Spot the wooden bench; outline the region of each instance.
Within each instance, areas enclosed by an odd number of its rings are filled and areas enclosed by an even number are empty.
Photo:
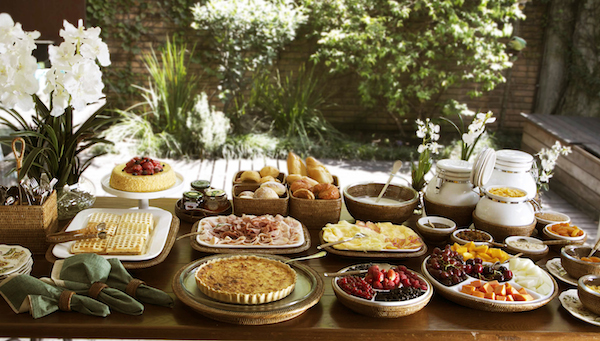
[[[522,141],[522,149],[532,155],[537,153],[543,148],[550,149],[557,139],[562,145],[571,146],[572,153],[567,156],[559,156],[553,177],[550,182],[550,187],[574,205],[597,219],[600,208],[600,118],[592,117],[579,117],[538,114],[521,114],[525,119]]]

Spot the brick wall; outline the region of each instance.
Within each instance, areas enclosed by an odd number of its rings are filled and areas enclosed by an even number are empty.
[[[438,99],[440,103],[451,98],[467,103],[471,110],[487,111],[491,110],[499,118],[492,129],[500,127],[517,131],[523,130],[523,119],[519,113],[531,113],[533,109],[543,49],[544,16],[546,15],[546,5],[538,1],[529,3],[525,9],[526,19],[516,24],[515,34],[527,40],[527,48],[520,53],[512,69],[504,71],[508,82],[498,85],[496,89],[478,98],[470,98],[465,94],[471,85],[467,84],[460,88],[450,89]],[[396,121],[386,113],[385,108],[366,108],[361,106],[355,76],[349,74],[345,75],[336,75],[328,84],[328,89],[336,90],[331,100],[336,106],[323,109],[324,116],[335,126],[346,132],[360,131],[365,132],[385,132],[394,133],[398,132]],[[314,41],[302,39],[295,41],[282,52],[277,63],[281,71],[296,71],[299,65],[307,60],[315,46]],[[123,51],[118,40],[107,40],[113,63],[112,68],[124,67],[130,61],[134,73],[138,74],[137,84],[147,85],[146,71],[141,60],[141,55]],[[141,38],[138,47],[143,51],[149,51],[150,46],[158,47],[173,30],[159,15],[146,15],[144,24],[151,32]],[[216,93],[217,78],[203,77],[203,86],[209,95]],[[400,118],[403,123],[403,130],[412,131],[415,114]],[[123,19],[141,15],[139,9],[133,7]],[[439,114],[439,109],[434,101],[430,105],[433,113]],[[201,51],[203,42],[200,38],[197,42],[196,51]],[[220,108],[220,102],[214,98],[212,103]],[[142,99],[136,98],[134,102]],[[195,72],[201,72],[198,68]]]

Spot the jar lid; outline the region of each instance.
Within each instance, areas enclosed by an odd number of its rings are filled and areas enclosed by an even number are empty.
[[[207,191],[206,194],[207,196],[212,197],[218,198],[223,197],[227,194],[225,192],[224,190],[216,189],[212,189],[214,190]]]
[[[451,180],[469,180],[470,175],[472,168],[472,164],[466,161],[462,160],[446,159],[441,160],[436,163],[437,170],[437,174],[439,178],[443,178]]]
[[[499,169],[513,171],[527,171],[531,169],[533,162],[533,156],[525,152],[520,151],[516,150],[501,150],[496,152],[497,159],[496,160],[496,165]]]
[[[184,198],[191,199],[196,199],[194,200],[200,199],[204,196],[203,195],[201,192],[195,191],[187,191],[183,193]]]
[[[203,190],[210,187],[210,182],[206,180],[196,180],[191,183],[191,187],[196,190],[202,191]]]
[[[487,183],[492,175],[493,171],[496,161],[496,154],[494,150],[490,148],[486,148],[480,152],[475,159],[472,172],[470,177],[472,184],[478,187],[483,187],[485,183]]]

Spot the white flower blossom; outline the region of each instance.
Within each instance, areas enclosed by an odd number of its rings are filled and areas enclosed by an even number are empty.
[[[440,130],[440,126],[433,123],[428,118],[424,121],[417,119],[415,120],[417,127],[416,135],[424,141],[418,146],[417,151],[418,153],[422,153],[429,149],[433,154],[438,154],[440,149],[443,147],[436,142],[439,139],[440,135],[438,134]]]
[[[568,146],[562,146],[557,140],[551,149],[542,148],[536,155],[539,159],[540,166],[538,172],[537,183],[538,181],[538,187],[548,183],[550,179],[553,175],[553,171],[556,165],[558,157],[561,155],[567,155],[571,153],[571,148]]]

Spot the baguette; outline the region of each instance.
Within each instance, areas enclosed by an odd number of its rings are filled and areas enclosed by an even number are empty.
[[[297,155],[293,152],[289,152],[287,160],[288,174],[299,174],[305,176],[307,175],[307,167],[303,160]]]
[[[308,176],[313,179],[320,183],[329,183],[329,184],[333,183],[333,177],[326,167],[320,162],[316,159],[312,157],[308,157],[306,160],[307,170]]]

